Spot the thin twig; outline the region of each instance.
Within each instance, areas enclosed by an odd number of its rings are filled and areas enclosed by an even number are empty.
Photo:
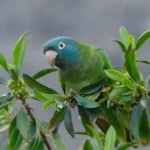
[[[36,124],[36,120],[31,111],[31,109],[27,103],[26,105],[26,100],[22,98],[21,101],[22,101],[22,105],[24,105],[27,112],[27,113],[30,117],[34,124],[35,122]],[[40,131],[41,136],[43,140],[43,141],[45,144],[48,150],[52,150],[52,149],[45,135],[45,133],[44,135],[42,131]]]

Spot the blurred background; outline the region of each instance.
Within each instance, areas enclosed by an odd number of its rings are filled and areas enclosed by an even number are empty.
[[[0,49],[6,57],[9,62],[11,62],[11,55],[12,49],[15,43],[24,31],[28,30],[29,35],[32,35],[31,41],[28,47],[23,67],[22,72],[31,75],[42,69],[50,67],[49,66],[42,51],[42,45],[51,38],[58,36],[69,36],[77,40],[105,49],[109,56],[113,65],[116,69],[120,69],[120,66],[123,62],[122,53],[117,45],[111,40],[119,39],[119,27],[122,25],[126,27],[130,33],[134,35],[137,39],[143,31],[150,29],[150,1],[148,0],[85,0],[23,0],[15,0],[11,1],[5,0],[0,0]],[[77,136],[73,140],[67,133],[62,124],[61,125],[60,132],[63,138],[63,139],[69,150],[77,150],[83,143],[85,137]],[[31,100],[27,101],[36,111],[38,117],[46,121],[50,119],[53,113],[54,109],[41,110],[41,103]],[[57,75],[54,73],[39,80],[39,81],[52,88],[60,92],[62,92],[57,82]],[[150,60],[150,41],[148,41],[138,53],[138,58]],[[76,110],[72,113],[76,131],[82,131],[82,127]],[[141,70],[146,77],[150,72],[150,67],[147,65],[140,65]],[[0,76],[10,79],[9,78],[6,73],[0,68]],[[8,92],[6,88],[0,85],[0,94]],[[4,131],[1,141],[7,139],[7,131]],[[14,110],[14,115],[19,109],[19,101]]]

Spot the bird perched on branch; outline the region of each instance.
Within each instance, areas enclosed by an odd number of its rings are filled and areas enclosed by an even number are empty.
[[[85,88],[95,84],[106,79],[106,76],[104,70],[107,69],[112,68],[111,64],[108,57],[104,51],[102,49],[82,43],[73,39],[69,37],[56,37],[47,42],[43,47],[44,53],[46,56],[50,65],[55,66],[58,68],[58,75],[60,83],[65,93],[69,93],[69,90],[72,89],[78,92]]]

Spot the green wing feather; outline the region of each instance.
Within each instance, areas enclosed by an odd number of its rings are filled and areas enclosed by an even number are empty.
[[[101,56],[102,60],[103,58],[104,66],[104,70],[107,69],[113,68],[112,67],[112,66],[107,55],[103,49],[99,49],[99,51],[98,51]]]
[[[64,83],[59,71],[58,72],[58,78],[60,86],[61,86],[64,93],[65,94],[66,94],[66,90],[65,83]]]

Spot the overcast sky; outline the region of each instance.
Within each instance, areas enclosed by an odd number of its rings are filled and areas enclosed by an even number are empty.
[[[23,67],[22,72],[31,75],[42,69],[50,67],[49,66],[42,52],[42,46],[45,42],[54,37],[59,36],[69,36],[82,42],[97,46],[105,49],[109,56],[113,65],[118,69],[120,69],[120,65],[123,63],[123,59],[122,54],[118,46],[111,40],[115,39],[119,39],[119,27],[122,25],[126,27],[131,34],[135,35],[136,40],[143,31],[150,29],[150,0],[52,0],[11,0],[0,0],[0,49],[4,54],[9,62],[11,62],[11,55],[12,49],[15,43],[24,31],[28,30],[29,35],[33,35],[30,43],[25,57],[25,61]],[[75,140],[72,140],[70,136],[69,137],[64,129],[62,123],[61,128],[61,133],[63,136],[64,140],[67,145],[69,150],[77,150],[82,143],[84,138],[77,136]],[[40,80],[40,81],[53,88],[61,92],[61,90],[57,82],[57,78],[55,74],[53,74]],[[52,114],[53,109],[49,109],[40,113],[40,108],[41,104],[33,101],[29,101],[32,107],[36,108],[38,115],[46,120],[48,120]],[[138,54],[138,58],[150,60],[150,41],[148,41]],[[80,123],[78,120],[78,113],[74,110],[73,117],[75,125],[75,130],[81,130]],[[150,72],[150,67],[147,65],[140,65],[140,68],[146,77]],[[4,71],[0,69],[0,76],[8,78]],[[5,88],[0,86],[0,93],[6,92]],[[17,106],[16,108],[18,111],[19,109]]]

